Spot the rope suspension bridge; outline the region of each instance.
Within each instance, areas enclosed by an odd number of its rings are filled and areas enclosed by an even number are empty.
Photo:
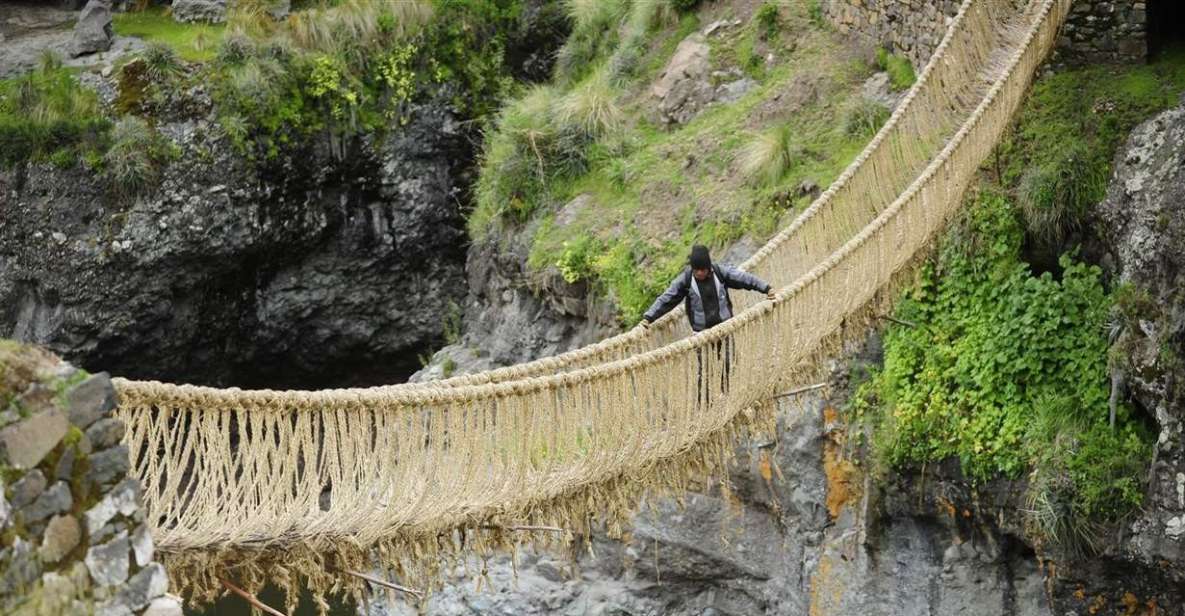
[[[737,298],[735,318],[692,337],[679,308],[646,330],[637,329],[560,356],[441,381],[359,389],[288,391],[222,389],[117,379],[133,474],[139,478],[158,549],[181,591],[207,600],[222,588],[220,577],[229,571],[249,589],[271,581],[283,587],[363,592],[365,581],[333,574],[383,568],[410,584],[429,585],[447,556],[514,545],[522,528],[567,529],[555,535],[587,533],[594,518],[614,527],[625,521],[646,490],[679,491],[728,464],[735,438],[743,431],[769,428],[773,397],[816,373],[821,360],[834,354],[846,333],[857,335],[877,313],[883,313],[952,214],[1016,111],[1036,70],[1053,46],[1071,0],[965,0],[917,83],[857,160],[808,208],[742,266],[777,288],[775,301],[744,294]]]

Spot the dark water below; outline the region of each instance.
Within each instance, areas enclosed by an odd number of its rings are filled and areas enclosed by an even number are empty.
[[[186,616],[252,616],[251,606],[247,602],[236,594],[231,593],[202,610],[185,609]],[[284,611],[284,593],[277,589],[268,587],[257,595],[260,601],[271,607],[281,611]],[[359,612],[354,603],[332,598],[329,601],[330,606],[329,616],[357,616]],[[296,611],[291,613],[286,616],[317,616],[316,605],[309,596],[304,596],[301,601]]]

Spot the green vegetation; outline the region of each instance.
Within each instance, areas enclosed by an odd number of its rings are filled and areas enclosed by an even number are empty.
[[[112,144],[103,158],[103,172],[114,192],[123,196],[134,196],[156,185],[162,164],[178,156],[174,146],[156,131],[144,120],[135,116],[126,116],[117,123],[112,132]]]
[[[894,326],[886,332],[884,368],[862,387],[855,406],[859,416],[872,417],[876,428],[873,444],[880,457],[891,466],[922,464],[957,456],[967,474],[978,482],[999,476],[1014,478],[1033,467],[1032,504],[1053,503],[1060,515],[1046,522],[1038,515],[1038,526],[1051,535],[1070,518],[1114,521],[1142,503],[1138,474],[1150,455],[1151,437],[1129,409],[1121,408],[1117,429],[1108,426],[1109,389],[1106,327],[1112,303],[1101,282],[1099,269],[1063,256],[1060,280],[1048,272],[1036,276],[1020,258],[1024,232],[1013,204],[998,192],[983,192],[943,246],[935,262],[926,267],[919,283],[898,306],[897,317],[916,326]]]
[[[212,60],[225,31],[224,25],[190,24],[178,23],[160,7],[152,7],[141,11],[114,13],[113,18],[115,30],[122,36],[132,36],[141,38],[148,42],[154,42],[173,48],[181,59],[191,62],[203,62]]]
[[[260,6],[246,3],[232,13],[226,34],[206,75],[212,83],[224,128],[253,158],[271,158],[306,134],[325,131],[332,137],[341,156],[349,138],[362,133],[383,135],[389,128],[406,122],[412,103],[447,93],[462,114],[476,117],[489,113],[506,89],[509,81],[503,61],[506,31],[510,31],[521,7],[518,1],[445,0],[391,3],[374,0],[354,0],[295,13],[285,22],[275,23]]]
[[[850,54],[839,37],[812,24],[806,6],[773,2],[751,6],[752,14],[735,15],[748,23],[709,37],[711,69],[718,71],[710,86],[737,78],[736,68],[756,76],[757,86],[734,103],[711,106],[683,125],[666,126],[656,115],[657,102],[651,91],[680,42],[701,28],[696,12],[683,14],[668,0],[590,2],[572,1],[566,4],[574,29],[560,57],[554,84],[531,88],[505,107],[487,133],[474,210],[468,219],[471,237],[490,242],[503,229],[534,228],[528,266],[535,271],[552,270],[571,283],[584,281],[614,302],[624,323],[632,323],[684,264],[688,245],[699,242],[719,249],[747,235],[760,243],[812,199],[797,188],[805,183],[822,186],[832,181],[863,147],[871,132],[847,130],[844,117],[872,69]],[[792,110],[783,111],[784,101],[808,93]],[[560,208],[582,194],[581,200],[561,216]],[[867,123],[878,128],[882,120],[875,112]],[[779,60],[767,67],[765,57],[770,54]]]
[[[70,166],[87,152],[102,149],[110,123],[100,114],[98,98],[94,92],[80,86],[70,71],[63,68],[55,56],[46,56],[38,69],[16,78],[0,81],[0,165],[8,167],[27,160],[51,160],[55,165]]]
[[[896,91],[906,90],[915,83],[917,78],[911,62],[903,56],[889,53],[887,49],[881,48],[876,51],[876,61],[879,69],[888,72],[891,88]]]
[[[1149,116],[1176,103],[1185,87],[1185,49],[1165,56],[1155,64],[1119,67],[1099,65],[1055,74],[1038,80],[1019,116],[1014,130],[999,148],[998,181],[1007,186],[1017,186],[1027,228],[1036,237],[1055,244],[1076,227],[1086,209],[1104,197],[1114,152],[1134,127]]]
[[[872,427],[874,457],[889,467],[916,466],[957,456],[965,473],[976,481],[1028,474],[1027,516],[1034,538],[1059,548],[1083,553],[1097,549],[1108,525],[1123,519],[1143,504],[1142,478],[1151,456],[1152,436],[1135,410],[1119,403],[1112,427],[1109,408],[1110,373],[1127,351],[1110,347],[1108,330],[1129,327],[1136,314],[1157,314],[1147,295],[1127,286],[1108,293],[1097,268],[1076,261],[1071,231],[1081,228],[1087,211],[1104,196],[1115,149],[1138,122],[1175,103],[1185,87],[1185,53],[1149,66],[1097,66],[1039,78],[1021,111],[1017,125],[1000,147],[984,174],[996,182],[982,191],[895,311],[902,324],[886,331],[884,367],[861,386],[853,404],[854,416]],[[1053,271],[1037,275],[1024,260],[1026,246],[1040,242],[1062,255]]]

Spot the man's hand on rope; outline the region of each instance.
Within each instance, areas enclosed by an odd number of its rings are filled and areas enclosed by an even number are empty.
[[[638,323],[637,327],[642,330],[648,330],[651,325],[650,321],[644,318]]]
[[[776,300],[776,295],[773,289],[771,289],[766,292],[766,299],[772,301]]]

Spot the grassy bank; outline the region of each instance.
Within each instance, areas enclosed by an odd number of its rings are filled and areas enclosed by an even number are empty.
[[[569,2],[574,31],[560,54],[554,83],[525,92],[504,110],[489,134],[469,232],[478,241],[526,230],[531,234],[530,268],[538,272],[556,267],[568,281],[587,280],[614,301],[624,324],[636,322],[646,306],[682,266],[689,244],[701,242],[719,250],[746,236],[759,245],[813,199],[815,187],[825,187],[845,168],[889,115],[887,108],[861,100],[860,87],[877,67],[811,16],[810,7],[796,3],[708,3],[682,11],[674,1]],[[708,87],[742,83],[751,87],[733,102],[711,104],[685,123],[669,125],[659,114],[660,100],[651,92],[680,43],[714,23],[727,24],[701,40],[710,49]]]

